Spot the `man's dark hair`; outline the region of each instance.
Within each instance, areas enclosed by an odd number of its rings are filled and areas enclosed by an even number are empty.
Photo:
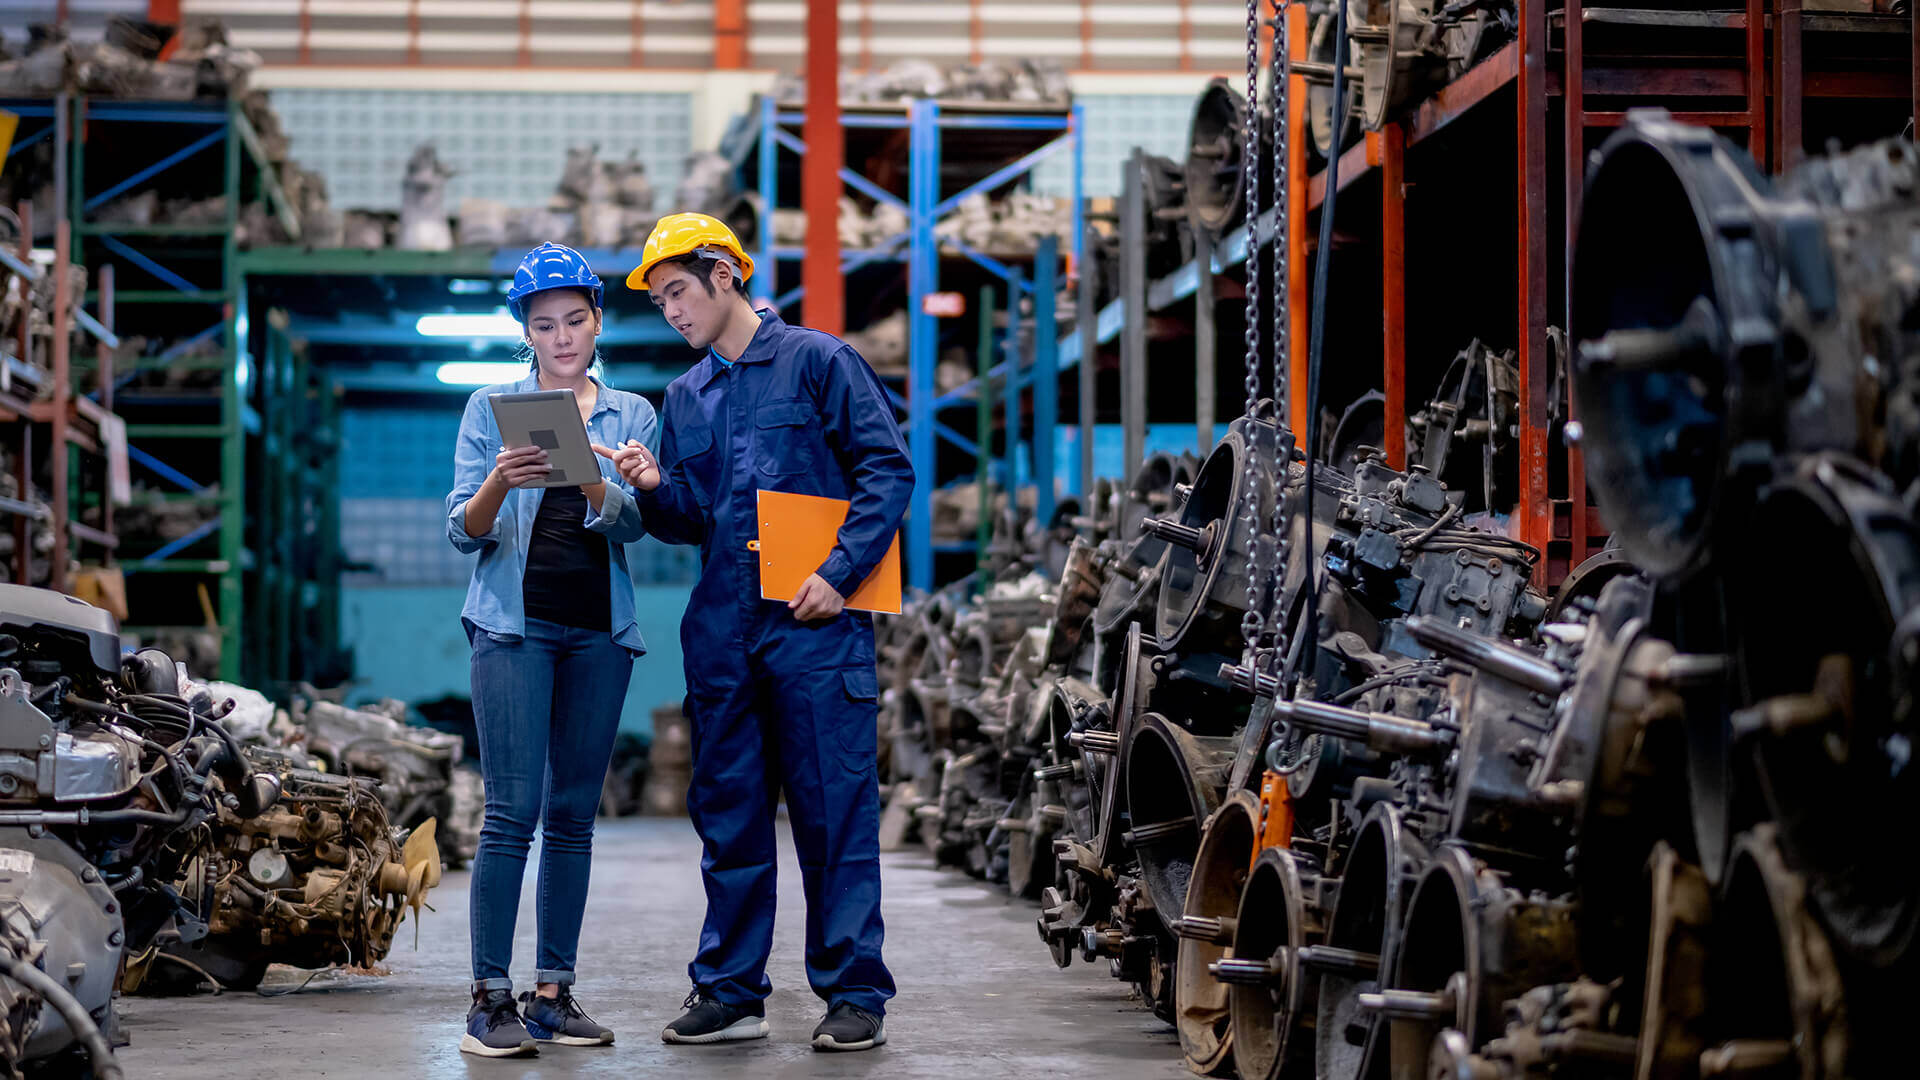
[[[666,260],[667,264],[675,265],[683,268],[700,280],[710,297],[717,294],[712,279],[713,272],[719,260],[691,252]],[[740,273],[740,267],[736,266],[733,281],[733,290],[741,296],[749,296],[748,290]]]

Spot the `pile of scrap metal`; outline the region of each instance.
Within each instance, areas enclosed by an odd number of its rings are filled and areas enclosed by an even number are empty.
[[[46,97],[66,92],[127,99],[180,101],[206,97],[221,98],[245,94],[251,73],[261,65],[258,54],[229,46],[219,22],[208,20],[192,28],[170,60],[160,60],[161,53],[174,37],[179,27],[123,15],[110,16],[102,41],[71,41],[63,25],[33,24],[22,58],[0,61],[0,95],[15,97]]]
[[[0,206],[0,244],[10,257],[0,264],[0,339],[17,362],[7,364],[0,374],[0,390],[15,398],[30,400],[50,397],[54,389],[51,371],[54,340],[58,276],[43,267],[12,258],[22,242],[23,222],[16,211]],[[66,326],[78,330],[77,316],[89,282],[86,267],[72,264],[68,267]]]
[[[406,228],[411,214],[445,223],[444,186],[452,171],[439,165],[429,144],[414,151],[419,168],[410,167],[402,208],[399,247],[425,250],[427,245],[474,247],[524,247],[551,240],[602,248],[640,246],[656,222],[654,189],[635,151],[623,160],[602,160],[594,143],[569,148],[555,192],[544,207],[513,207],[493,199],[463,197],[449,236],[423,236]]]
[[[293,697],[291,710],[275,709],[259,693],[226,684],[212,684],[214,695],[244,703],[256,722],[237,734],[243,741],[293,756],[303,765],[341,776],[373,780],[378,798],[397,827],[411,828],[438,820],[439,843],[451,866],[465,865],[477,851],[484,802],[478,769],[463,763],[465,739],[461,736],[410,723],[406,704],[390,699],[365,708],[352,708],[327,699],[318,691],[304,686]]]
[[[1056,59],[991,59],[946,70],[926,60],[907,59],[875,72],[843,70],[839,73],[839,99],[842,104],[902,102],[922,97],[947,101],[985,101],[1065,107],[1072,97],[1065,69]],[[783,105],[799,105],[806,101],[806,83],[802,76],[784,75],[776,84],[775,97]]]
[[[388,829],[383,815],[314,820],[311,811],[325,804],[280,759],[243,746],[225,724],[233,710],[183,679],[177,663],[155,649],[122,656],[119,629],[111,614],[50,590],[0,585],[0,976],[0,1064],[14,1075],[31,1062],[66,1076],[81,1072],[89,1058],[94,1076],[121,1076],[110,1047],[119,1037],[111,1003],[124,964],[152,950],[164,933],[195,940],[242,927],[239,912],[210,926],[211,911],[195,906],[192,882],[231,879],[223,859],[245,852],[261,897],[255,910],[271,918],[290,899],[258,876],[283,884],[303,875],[308,893],[296,907],[312,924],[291,926],[300,935],[318,930],[363,945],[390,938],[400,902],[418,902],[439,871],[429,829],[414,834]],[[362,875],[372,869],[371,890],[333,888],[341,874]],[[368,801],[363,793],[332,803],[336,813],[354,799]],[[310,825],[287,826],[289,814]],[[263,853],[279,849],[284,863]]]
[[[22,58],[0,60],[0,96],[36,98],[65,94],[147,101],[234,100],[251,132],[250,142],[259,149],[275,182],[261,186],[278,190],[279,203],[252,201],[241,208],[237,239],[242,247],[295,242],[318,247],[340,246],[341,219],[330,207],[324,179],[288,160],[288,139],[265,91],[249,85],[261,61],[257,53],[232,46],[220,21],[200,18],[183,28],[122,15],[110,16],[102,41],[72,42],[62,26],[33,25]],[[228,212],[225,196],[199,200],[165,200],[149,189],[107,203],[94,215],[97,222],[124,225],[220,225]],[[26,198],[43,207],[54,207],[54,146],[49,140],[19,147],[0,183],[0,204],[11,205]],[[51,217],[35,222],[39,240],[51,237]],[[179,31],[179,45],[165,61],[160,56]]]
[[[1051,622],[1013,643],[991,625],[961,638],[959,613],[925,609],[881,658],[894,692],[887,768],[918,781],[915,819],[947,852],[971,826],[1004,836],[1010,886],[1042,892],[1039,931],[1057,964],[1104,959],[1177,1029],[1185,1064],[1207,1075],[1456,1078],[1896,1075],[1920,947],[1920,864],[1891,851],[1878,827],[1920,815],[1912,742],[1920,710],[1920,158],[1905,140],[1869,145],[1770,182],[1726,139],[1653,112],[1633,114],[1601,151],[1589,177],[1573,262],[1572,373],[1589,481],[1620,546],[1582,563],[1549,601],[1532,588],[1535,550],[1467,523],[1468,492],[1450,491],[1426,470],[1395,471],[1370,449],[1307,473],[1290,433],[1263,413],[1237,420],[1175,509],[1145,521],[1150,558],[1102,559],[1098,546],[1078,545]],[[957,655],[962,639],[994,645],[998,680],[977,680]],[[1025,758],[982,752],[983,739],[1018,726]],[[987,707],[1026,679],[1026,706]],[[1646,273],[1646,251],[1662,251],[1663,274]]]
[[[1032,255],[1043,235],[1057,236],[1063,251],[1072,244],[1072,200],[1014,191],[997,198],[982,193],[967,197],[934,227],[937,239],[950,245],[960,244],[979,252],[1006,257]],[[838,206],[837,233],[841,248],[866,249],[901,243],[909,229],[905,211],[890,203],[876,200],[868,206],[851,197],[841,197]],[[776,210],[772,219],[777,245],[805,244],[806,213],[799,210]]]
[[[211,836],[175,884],[184,913],[129,965],[121,986],[126,992],[163,993],[199,989],[253,989],[272,963],[312,969],[339,965],[366,969],[385,957],[405,908],[415,908],[439,877],[443,857],[457,867],[475,854],[484,804],[478,771],[461,763],[462,737],[407,724],[405,706],[389,701],[369,709],[349,709],[304,689],[286,711],[252,689],[218,682],[202,686],[187,682],[187,694],[204,693],[224,714],[224,725],[252,762],[281,776],[282,796],[268,812],[243,820],[224,808]]]

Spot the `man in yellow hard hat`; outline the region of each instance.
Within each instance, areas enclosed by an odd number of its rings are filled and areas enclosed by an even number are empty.
[[[806,962],[810,984],[830,1009],[812,1035],[816,1050],[862,1050],[885,1043],[882,1015],[895,985],[882,960],[876,758],[877,685],[871,616],[843,610],[844,599],[876,568],[900,525],[914,482],[908,455],[886,390],[857,351],[831,335],[788,325],[772,312],[756,312],[744,288],[755,267],[729,228],[705,214],[676,214],[658,222],[627,285],[648,292],[671,325],[706,356],[666,389],[660,454],[633,443],[612,453],[651,534],[669,543],[700,544],[703,568],[681,625],[694,753],[688,808],[705,846],[702,864],[708,907],[683,1014],[662,1032],[668,1043],[712,1043],[763,1037],[775,903],[775,807],[784,786],[807,901]],[[757,539],[756,492],[764,489],[851,500],[835,547],[790,603],[761,600],[757,560],[747,543]]]

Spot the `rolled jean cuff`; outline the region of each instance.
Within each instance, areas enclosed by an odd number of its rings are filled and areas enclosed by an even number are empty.
[[[470,991],[476,994],[498,989],[512,990],[512,983],[511,978],[492,978],[472,981]]]
[[[547,970],[537,970],[535,974],[536,983],[543,984],[551,983],[561,985],[572,985],[575,981],[575,973],[571,971]]]

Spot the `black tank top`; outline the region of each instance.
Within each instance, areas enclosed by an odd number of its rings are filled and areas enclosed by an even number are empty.
[[[609,549],[607,539],[583,526],[590,506],[578,486],[546,488],[532,529],[523,584],[524,609],[527,617],[576,628],[610,632]]]

